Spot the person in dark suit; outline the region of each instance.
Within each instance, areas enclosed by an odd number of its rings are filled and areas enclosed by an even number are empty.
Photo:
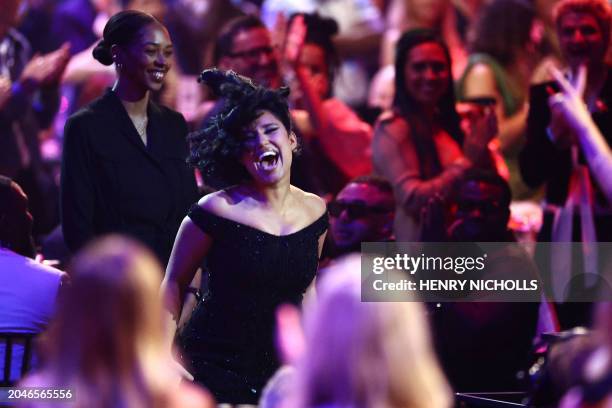
[[[172,46],[167,30],[158,20],[148,14],[136,11],[123,11],[111,17],[104,29],[104,36],[93,52],[95,59],[106,65],[116,64],[118,78],[112,89],[70,118],[66,124],[61,183],[61,211],[63,232],[68,247],[74,252],[93,237],[110,232],[126,234],[144,243],[156,254],[163,265],[167,263],[178,228],[189,207],[197,198],[197,189],[193,172],[185,163],[188,152],[186,140],[188,129],[183,116],[165,107],[154,104],[150,99],[150,93],[161,88],[170,66]]]

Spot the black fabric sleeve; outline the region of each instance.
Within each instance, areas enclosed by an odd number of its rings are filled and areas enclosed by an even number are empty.
[[[61,168],[60,205],[62,228],[66,244],[72,251],[76,251],[88,241],[94,234],[93,222],[94,214],[94,190],[91,152],[87,142],[87,131],[82,120],[72,117],[66,124],[64,134],[64,143]]]

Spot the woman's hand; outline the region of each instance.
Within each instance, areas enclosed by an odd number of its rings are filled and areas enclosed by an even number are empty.
[[[550,73],[555,79],[561,88],[561,92],[555,94],[550,97],[548,101],[551,112],[551,131],[554,141],[563,145],[574,144],[578,134],[586,131],[594,125],[589,111],[583,99],[586,83],[586,78],[587,74],[586,67],[583,65],[578,68],[577,74],[572,82],[566,79],[560,71],[554,67],[549,68]]]
[[[297,15],[293,20],[286,36],[284,52],[284,61],[294,69],[299,66],[301,53],[304,43],[307,31],[307,28],[304,21],[304,17],[301,15]]]
[[[474,165],[478,165],[487,161],[490,157],[488,147],[489,142],[496,136],[498,132],[496,115],[494,109],[489,106],[485,106],[475,110],[470,116],[469,131],[466,135],[463,145],[463,150],[464,154]]]

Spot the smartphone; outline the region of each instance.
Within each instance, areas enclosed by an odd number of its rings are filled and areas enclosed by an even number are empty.
[[[472,97],[470,98],[464,98],[460,100],[460,102],[465,103],[475,104],[481,106],[495,106],[497,102],[495,98],[493,97]]]

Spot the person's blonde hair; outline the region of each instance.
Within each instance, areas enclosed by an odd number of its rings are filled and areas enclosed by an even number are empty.
[[[60,385],[74,387],[76,394],[76,406],[89,408],[114,406],[145,407],[164,406],[169,382],[179,382],[170,368],[170,347],[164,336],[162,307],[159,295],[162,273],[161,267],[150,251],[131,240],[116,236],[111,236],[92,243],[76,256],[69,271],[72,278],[72,285],[60,303],[57,317],[50,330],[45,349],[46,361],[42,375],[50,382]]]
[[[413,302],[385,302],[365,303],[360,300],[360,257],[355,254],[327,272],[319,287],[317,303],[312,309],[305,312],[306,352],[298,365],[296,404],[301,407],[313,407],[327,405],[350,407],[381,407],[441,408],[451,406],[451,393],[433,352],[424,310],[421,304]]]

